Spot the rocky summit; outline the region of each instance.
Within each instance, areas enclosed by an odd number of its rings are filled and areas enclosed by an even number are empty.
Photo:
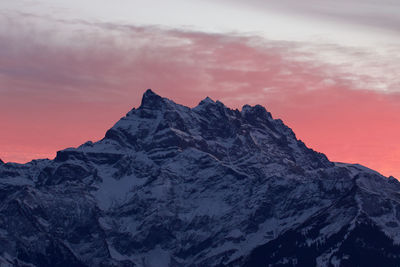
[[[221,102],[206,98],[193,108],[180,105],[149,90],[144,93],[141,106],[130,111],[107,132],[102,140],[59,151],[54,160],[34,160],[26,164],[6,163],[0,162],[0,266],[147,266],[151,267],[178,266],[400,266],[400,183],[392,177],[387,178],[374,171],[360,165],[330,162],[326,156],[306,147],[280,119],[274,119],[263,106],[244,106],[241,111],[228,108]]]

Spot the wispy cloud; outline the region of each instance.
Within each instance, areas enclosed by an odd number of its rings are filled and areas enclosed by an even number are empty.
[[[308,0],[299,1],[293,0],[283,0],[279,1],[267,0],[232,1],[222,0],[216,0],[225,4],[232,3],[261,11],[265,11],[274,10],[280,13],[288,13],[299,17],[304,16],[311,20],[319,20],[321,23],[332,22],[356,26],[365,26],[369,28],[374,27],[380,29],[398,32],[400,31],[400,3],[395,0],[346,0],[330,1]],[[346,30],[356,30],[354,28]]]
[[[388,173],[398,173],[400,144],[393,144],[392,140],[400,135],[400,113],[399,96],[396,89],[399,78],[387,72],[380,73],[381,63],[375,60],[377,56],[373,51],[331,45],[267,40],[253,36],[213,34],[155,27],[59,20],[26,14],[2,15],[0,26],[0,117],[3,125],[0,134],[0,156],[6,160],[27,160],[39,154],[52,156],[56,150],[67,146],[78,145],[89,139],[98,139],[113,122],[133,106],[138,106],[143,89],[152,88],[159,93],[178,102],[193,106],[207,95],[220,100],[233,107],[239,107],[245,103],[265,105],[275,116],[282,117],[309,144],[322,151],[335,160],[350,161],[359,161]],[[336,58],[343,55],[353,60],[338,64],[329,60],[329,55]],[[26,147],[25,156],[15,156],[21,147]],[[321,51],[325,51],[324,57],[319,56]],[[384,90],[378,89],[381,85],[385,86]]]

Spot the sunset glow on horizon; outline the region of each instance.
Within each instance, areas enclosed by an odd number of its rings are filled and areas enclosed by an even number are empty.
[[[247,4],[237,1],[205,1],[201,4],[195,1],[174,1],[152,10],[151,1],[137,9],[138,1],[117,1],[119,5],[113,6],[107,1],[87,1],[85,5],[97,5],[97,9],[79,8],[80,1],[19,1],[5,0],[0,6],[0,118],[2,129],[0,133],[0,158],[5,162],[25,162],[39,158],[53,158],[57,150],[101,139],[107,130],[133,107],[138,107],[143,93],[148,88],[178,103],[193,107],[207,96],[223,102],[226,106],[239,109],[246,104],[262,104],[276,118],[281,118],[309,147],[326,154],[331,161],[359,163],[384,174],[400,178],[400,41],[400,5],[390,0],[385,0],[386,6],[377,1],[339,1],[334,5],[316,5],[316,1],[306,0],[302,6],[290,0],[278,2],[252,0]],[[170,9],[183,15],[174,18],[169,14]],[[188,17],[189,10],[196,10],[198,14]],[[360,13],[360,6],[369,12]],[[339,12],[346,6],[348,12]]]

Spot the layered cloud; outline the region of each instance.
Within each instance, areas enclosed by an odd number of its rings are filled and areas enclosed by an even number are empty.
[[[56,150],[101,138],[108,127],[131,108],[139,105],[142,92],[147,88],[152,88],[161,95],[171,98],[180,103],[193,106],[206,96],[221,100],[229,106],[239,108],[245,103],[265,105],[274,116],[283,118],[308,145],[327,154],[330,159],[338,161],[359,162],[388,174],[400,175],[400,143],[395,141],[400,132],[400,113],[399,78],[395,75],[398,64],[393,58],[379,55],[372,51],[329,44],[275,41],[253,36],[242,36],[234,34],[214,34],[146,26],[138,26],[70,20],[66,21],[26,14],[1,14],[0,28],[0,118],[2,125],[0,136],[0,156],[3,160],[23,162],[38,157],[53,157]]]
[[[358,31],[369,30],[370,34],[374,34],[374,30],[394,31],[398,33],[400,30],[400,3],[395,0],[340,0],[334,1],[304,0],[303,1],[289,0],[274,1],[272,0],[251,0],[245,1],[233,0],[216,0],[225,4],[234,4],[263,12],[274,11],[283,14],[290,14],[293,16],[304,17],[310,20],[317,20],[321,23],[337,23],[348,26],[344,31],[354,31],[357,26],[365,27],[367,28],[358,28]]]

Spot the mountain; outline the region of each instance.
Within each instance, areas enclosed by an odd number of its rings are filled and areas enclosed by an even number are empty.
[[[110,129],[102,140],[59,151],[54,160],[35,160],[26,164],[0,163],[0,266],[281,266],[400,266],[400,183],[392,177],[387,178],[363,166],[330,162],[326,156],[306,147],[281,120],[275,119],[260,105],[253,106],[245,105],[241,111],[229,109],[221,102],[206,98],[193,108],[181,106],[148,90],[144,94],[140,107],[129,112]]]

